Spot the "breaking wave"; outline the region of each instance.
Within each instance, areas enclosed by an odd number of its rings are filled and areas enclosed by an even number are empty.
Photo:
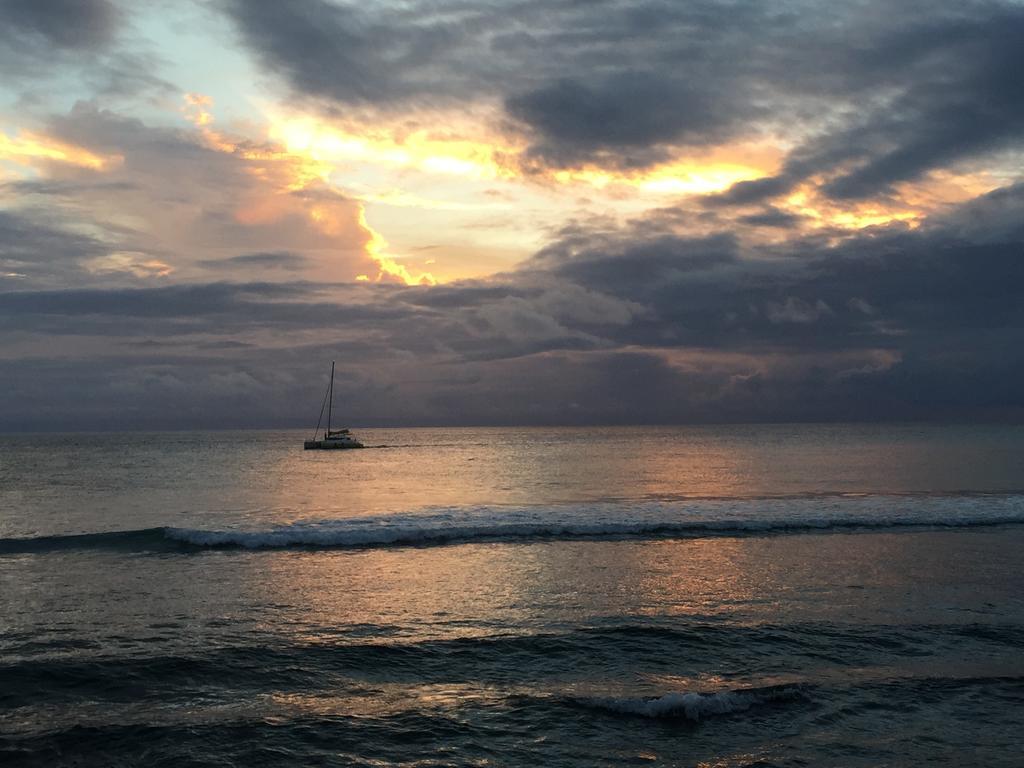
[[[348,548],[442,545],[482,540],[531,541],[550,539],[692,538],[716,536],[772,535],[830,531],[961,528],[1024,524],[1024,494],[965,494],[945,496],[842,496],[753,499],[696,500],[687,502],[604,503],[525,507],[436,508],[413,513],[298,522],[256,529],[238,527],[217,529],[165,527],[110,532],[0,539],[0,555],[67,550],[181,551],[209,549]]]

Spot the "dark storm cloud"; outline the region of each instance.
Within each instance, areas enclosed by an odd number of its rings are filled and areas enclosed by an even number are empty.
[[[898,348],[935,339],[936,334],[1024,327],[1024,229],[1010,211],[1024,212],[1024,185],[992,193],[916,231],[897,226],[864,231],[830,247],[815,240],[793,239],[780,245],[750,249],[742,260],[736,240],[726,236],[695,238],[667,235],[644,238],[645,222],[614,237],[601,232],[589,240],[576,233],[567,242],[554,244],[538,254],[533,264],[595,292],[609,293],[640,304],[650,310],[645,320],[622,328],[618,340],[639,344],[701,345],[730,349],[781,345],[803,349]]]
[[[531,149],[531,156],[556,165],[568,165],[590,158],[598,151],[611,150],[616,152],[616,163],[623,165],[646,165],[663,158],[650,151],[637,155],[638,151],[669,142],[700,144],[716,142],[726,139],[731,120],[721,114],[715,96],[687,84],[681,86],[652,72],[624,72],[592,85],[572,80],[561,80],[537,90],[509,98],[506,102],[507,113],[530,127],[538,136],[537,142]]]
[[[991,8],[984,18],[927,21],[921,28],[888,36],[881,44],[899,51],[920,51],[920,61],[928,63],[891,103],[873,113],[865,123],[853,126],[823,141],[822,156],[846,153],[837,147],[852,146],[858,150],[858,167],[826,184],[825,191],[835,198],[863,198],[895,182],[918,178],[923,172],[992,150],[1002,149],[1019,142],[1024,135],[1024,82],[1018,74],[1024,67],[1024,7]]]
[[[917,231],[897,226],[866,231],[835,245],[796,241],[750,254],[744,260],[706,258],[723,247],[712,239],[679,238],[642,242],[642,227],[616,240],[601,232],[589,243],[575,232],[570,247],[553,246],[539,257],[545,268],[599,293],[605,291],[646,307],[629,325],[607,329],[606,337],[615,343],[606,354],[575,359],[575,380],[592,381],[593,365],[625,365],[624,349],[646,349],[647,362],[628,361],[638,371],[636,384],[599,390],[615,407],[590,394],[591,403],[579,413],[630,411],[623,403],[636,402],[633,415],[637,420],[680,419],[685,420],[997,417],[1020,418],[1024,413],[1024,395],[1017,384],[1024,379],[1024,232],[1024,186],[996,191]],[[676,397],[658,396],[644,386],[647,382],[674,381]],[[699,349],[688,364],[672,365],[671,349]],[[678,261],[676,271],[665,265]]]
[[[885,191],[891,184],[1019,144],[1024,130],[1024,94],[1018,73],[1024,66],[1024,8],[1013,2],[869,2],[837,6],[807,1],[785,5],[707,0],[689,3],[546,2],[362,5],[309,0],[292,3],[238,0],[224,4],[245,43],[272,71],[282,73],[297,93],[345,105],[450,105],[482,98],[500,101],[510,122],[531,142],[523,160],[529,165],[569,166],[591,161],[618,168],[660,162],[673,147],[700,147],[767,135],[783,136],[796,144],[778,177],[738,184],[718,202],[746,204],[781,194],[803,179],[824,174],[829,195],[851,199]]]
[[[917,180],[928,172],[996,151],[1020,147],[1024,134],[1024,84],[1017,74],[1024,65],[1024,8],[1014,4],[966,4],[955,9],[939,7],[940,14],[927,14],[866,37],[859,48],[837,49],[843,79],[836,81],[836,103],[862,95],[855,112],[796,147],[778,176],[739,183],[714,199],[721,203],[746,204],[781,195],[809,176],[822,173],[831,176],[823,190],[834,199],[858,199],[886,192],[896,182]]]

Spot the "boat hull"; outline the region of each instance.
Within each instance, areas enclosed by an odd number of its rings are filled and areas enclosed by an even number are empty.
[[[355,449],[364,448],[363,444],[353,440],[306,440],[304,443],[304,449],[308,450],[315,449],[331,450],[346,449]]]

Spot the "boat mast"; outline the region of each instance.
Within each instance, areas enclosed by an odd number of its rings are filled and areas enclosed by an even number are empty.
[[[330,378],[329,393],[328,418],[327,427],[327,436],[329,437],[331,429],[331,419],[333,403],[333,390],[335,366],[335,362],[332,360],[331,379]]]

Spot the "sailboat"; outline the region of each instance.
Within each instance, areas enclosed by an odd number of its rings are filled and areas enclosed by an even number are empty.
[[[304,449],[345,449],[364,448],[363,444],[352,435],[348,429],[332,430],[331,425],[333,405],[333,389],[335,369],[335,362],[332,360],[330,383],[322,405],[316,428],[312,439],[304,441]],[[325,406],[327,410],[327,427],[320,438],[320,426],[323,418]]]

